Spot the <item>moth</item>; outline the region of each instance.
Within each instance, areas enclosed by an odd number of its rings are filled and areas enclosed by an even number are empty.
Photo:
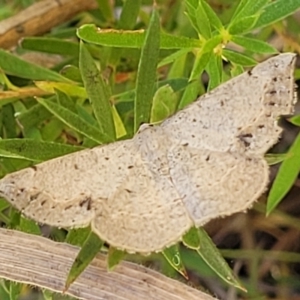
[[[0,195],[6,199],[26,216],[38,222],[54,226],[67,228],[91,226],[92,230],[102,239],[118,249],[145,254],[159,251],[181,240],[182,236],[193,226],[198,227],[217,217],[229,215],[249,208],[265,190],[268,183],[269,169],[264,157],[267,150],[277,142],[282,130],[276,123],[279,116],[293,114],[294,100],[294,85],[293,74],[295,62],[295,54],[287,53],[273,57],[259,64],[250,71],[244,73],[226,82],[156,126],[144,124],[132,139],[113,143],[69,154],[5,176],[0,182]]]

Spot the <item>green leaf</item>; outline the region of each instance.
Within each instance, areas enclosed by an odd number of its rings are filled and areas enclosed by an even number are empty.
[[[265,158],[269,166],[270,165],[274,165],[280,163],[286,159],[287,158],[287,154],[285,153],[276,154],[274,153],[270,153],[266,154],[264,158]]]
[[[186,88],[184,91],[183,95],[178,106],[178,109],[182,109],[186,106],[194,101],[197,97],[199,93],[199,85],[198,81],[192,81]]]
[[[86,42],[95,44],[103,46],[113,47],[130,48],[136,48],[140,49],[144,45],[146,34],[145,30],[137,30],[133,31],[129,30],[113,30],[115,29],[103,30],[98,28],[94,25],[89,24],[81,26],[77,31],[77,34],[79,38]],[[200,40],[196,39],[189,38],[182,36],[176,36],[169,34],[161,33],[160,42],[160,49],[171,49],[194,48],[199,48],[202,44]]]
[[[113,22],[114,18],[114,14],[112,2],[109,0],[97,0],[98,4],[99,10],[105,18],[107,22]]]
[[[296,139],[288,151],[286,155],[286,159],[282,163],[279,169],[276,177],[270,191],[267,202],[267,215],[269,215],[284,197],[293,185],[299,173],[300,167],[300,135],[299,133]]]
[[[70,96],[72,96],[85,99],[87,96],[86,90],[83,87],[72,84],[58,82],[44,81],[37,81],[36,80],[35,85],[42,90],[51,93],[55,93],[55,90],[59,90]]]
[[[209,21],[211,25],[212,26],[219,31],[221,31],[223,27],[223,25],[221,21],[215,12],[207,2],[202,0],[201,3],[205,11]]]
[[[223,54],[226,59],[227,59],[232,63],[237,64],[243,66],[253,66],[257,64],[257,62],[253,59],[246,55],[232,50],[227,49],[223,49]]]
[[[269,1],[270,0],[247,0],[245,1],[241,1],[240,4],[236,10],[236,11],[233,18],[232,18],[231,22],[236,22],[236,20],[240,20],[254,15],[259,13],[259,14],[264,10],[262,10],[266,5]]]
[[[141,0],[126,0],[123,5],[122,11],[120,17],[118,24],[118,27],[124,29],[131,29],[133,28],[135,24],[139,13],[141,2]]]
[[[199,231],[200,247],[197,251],[202,258],[216,273],[222,279],[229,284],[241,290],[246,291],[234,276],[233,272],[230,268],[227,263],[221,255],[219,251],[205,231],[205,230],[199,227]]]
[[[21,47],[25,49],[28,49],[33,51],[37,51],[54,54],[63,55],[73,56],[78,57],[79,55],[79,47],[78,43],[60,39],[56,38],[44,37],[26,37],[21,40]]]
[[[58,104],[74,113],[77,113],[76,106],[75,104],[68,95],[64,93],[59,90],[55,90],[56,93]]]
[[[89,236],[91,232],[91,228],[90,227],[87,227],[83,228],[77,228],[69,230],[66,238],[65,242],[76,246],[83,246],[85,242]]]
[[[108,86],[104,81],[101,74],[96,65],[92,57],[82,42],[80,44],[80,49],[79,66],[84,84],[90,101],[93,108],[94,113],[102,132],[111,137],[112,140],[115,140],[115,130],[113,118],[111,109],[110,100],[110,90]]]
[[[45,108],[40,104],[35,104],[37,105],[34,105],[29,109],[27,111],[20,114],[17,117],[19,124],[21,124],[25,131],[26,130],[27,130],[38,125],[44,121],[50,118],[52,114]]]
[[[198,228],[194,227],[192,227],[182,238],[182,242],[189,248],[194,250],[198,250],[200,247],[200,239],[199,232]]]
[[[231,18],[231,22],[234,22],[237,18],[241,12],[247,4],[247,2],[250,0],[240,0],[238,5],[235,10],[233,16]]]
[[[60,74],[61,74],[65,77],[73,81],[77,82],[82,83],[82,78],[80,73],[79,68],[73,65],[66,65],[60,70]]]
[[[171,266],[179,273],[186,278],[187,278],[187,274],[183,263],[181,257],[178,244],[176,244],[163,250],[162,253]]]
[[[126,256],[126,252],[117,249],[111,246],[109,247],[107,263],[108,267],[108,270],[112,271],[114,267],[118,265],[124,258]]]
[[[232,35],[242,34],[248,31],[253,28],[256,23],[258,19],[259,15],[251,15],[253,16],[246,17],[242,19],[239,19],[235,22],[230,24],[228,28],[227,27],[228,32]]]
[[[1,112],[2,121],[2,125],[4,128],[5,137],[8,138],[13,138],[17,137],[16,130],[16,122],[14,114],[14,109],[12,105],[10,104],[3,106]]]
[[[165,85],[165,86],[160,87],[156,92],[154,96],[152,108],[151,112],[151,116],[150,123],[154,123],[159,122],[165,119],[171,115],[174,114],[177,106],[177,99],[176,95],[172,89],[169,85]]]
[[[277,49],[265,42],[257,39],[240,36],[233,35],[231,38],[231,41],[243,47],[247,50],[251,51],[255,53],[260,53],[273,54],[278,53]]]
[[[96,234],[91,231],[84,243],[73,264],[69,272],[65,285],[65,290],[69,289],[70,284],[74,282],[77,278],[91,262],[101,249],[103,245],[103,243]]]
[[[203,4],[201,0],[200,2],[199,0],[197,9],[195,11],[195,15],[197,16],[196,20],[197,24],[196,22],[197,27],[196,28],[198,33],[206,39],[209,39],[211,36],[211,30],[210,21],[203,6]]]
[[[9,294],[10,300],[15,300],[20,299],[20,296],[22,288],[23,285],[20,283],[10,282],[9,285]]]
[[[208,91],[209,91],[220,85],[222,81],[222,74],[221,57],[217,55],[211,55],[208,63],[206,66],[206,70],[208,74],[210,79],[209,82]]]
[[[176,51],[169,55],[164,58],[159,62],[158,67],[161,67],[168,64],[172,63],[178,59],[179,59],[184,56],[187,56],[185,55],[193,49],[186,48],[188,49],[183,49]]]
[[[16,158],[28,160],[36,162],[40,162],[81,150],[84,149],[81,147],[68,145],[51,142],[46,142],[27,139],[5,139],[0,141],[0,156],[5,157]]]
[[[149,122],[150,118],[152,103],[155,90],[156,76],[156,70],[158,62],[159,55],[160,35],[160,28],[159,17],[157,12],[154,8],[151,18],[150,22],[149,27],[146,34],[145,43],[142,49],[141,54],[138,70],[136,87],[135,104],[134,110],[135,114],[134,123],[134,131],[136,132],[141,124]]]
[[[98,144],[108,143],[113,141],[111,137],[103,133],[96,127],[87,122],[76,114],[69,110],[51,101],[45,99],[37,98],[38,102],[46,108],[61,121],[71,128],[87,137],[94,141]]]
[[[115,125],[116,134],[116,138],[118,139],[126,135],[127,133],[126,129],[122,120],[114,104],[112,107],[112,112]]]
[[[34,80],[46,80],[64,82],[70,82],[70,80],[59,74],[46,68],[44,68],[34,64],[21,59],[16,56],[9,53],[1,49],[0,50],[0,67],[5,73],[19,77]]]
[[[196,57],[195,60],[192,71],[191,72],[189,80],[191,81],[196,80],[199,78],[205,69],[207,65],[208,61],[209,62],[212,55],[212,51],[210,52],[203,53],[201,50],[200,52],[198,52]]]
[[[34,221],[28,219],[21,216],[20,220],[20,224],[15,228],[17,229],[30,234],[41,235],[41,231],[39,225]]]
[[[278,1],[273,1],[264,7],[264,10],[257,21],[253,29],[260,28],[264,27],[283,19],[292,14],[298,9],[300,8],[300,0],[276,0]]]

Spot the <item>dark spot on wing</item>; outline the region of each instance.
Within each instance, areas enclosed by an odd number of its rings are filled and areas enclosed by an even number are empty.
[[[77,171],[78,169],[78,165],[76,164],[74,164],[74,167]]]
[[[249,138],[247,137],[251,138],[254,136],[250,133],[246,133],[246,134],[239,135],[240,138]]]
[[[128,189],[124,189],[129,193],[133,193],[134,192]]]
[[[129,168],[127,169],[131,169],[135,167],[131,165],[127,167]]]
[[[30,196],[30,201],[33,201],[37,199],[40,194],[40,192],[39,192],[35,194]]]
[[[37,167],[35,166],[31,166],[28,168],[34,169],[32,170],[37,171]]]
[[[250,70],[247,72],[249,76],[252,76],[252,71]]]
[[[92,198],[90,197],[85,198],[87,199],[82,200],[79,204],[80,207],[86,206],[87,210],[90,210],[91,208]]]

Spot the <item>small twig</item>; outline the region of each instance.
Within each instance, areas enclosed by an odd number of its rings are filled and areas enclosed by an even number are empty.
[[[122,262],[111,272],[107,271],[106,260],[106,256],[99,254],[79,277],[70,287],[66,294],[82,299],[96,300],[105,299],[123,300],[128,299],[133,300],[137,299],[176,300],[185,299],[194,300],[213,300],[214,298],[185,284],[167,277],[159,273],[139,265],[127,262]],[[40,236],[32,235],[17,231],[0,228],[0,277],[7,279],[40,287],[62,293],[65,283],[69,271],[73,262],[77,255],[79,248],[65,243],[58,243]]]
[[[27,36],[31,36],[40,35],[48,31],[52,28],[70,19],[77,14],[82,11],[93,9],[98,7],[96,0],[43,0],[45,1],[40,1],[34,4],[17,14],[0,22],[0,48],[8,49],[16,45],[20,38]]]

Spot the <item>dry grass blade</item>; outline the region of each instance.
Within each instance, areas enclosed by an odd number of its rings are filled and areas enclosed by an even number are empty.
[[[182,283],[169,278],[159,273],[141,266],[127,262],[123,262],[115,268],[113,272],[107,271],[106,256],[99,254],[89,266],[69,289],[66,294],[83,299],[95,300],[104,299],[129,299],[133,300],[138,299],[161,299],[178,300],[182,299],[213,300],[214,298]],[[4,229],[0,229],[1,250],[0,253],[0,277],[49,289],[58,292],[62,292],[64,288],[66,278],[72,264],[76,257],[79,248],[63,243],[58,243],[42,237],[11,230]]]

